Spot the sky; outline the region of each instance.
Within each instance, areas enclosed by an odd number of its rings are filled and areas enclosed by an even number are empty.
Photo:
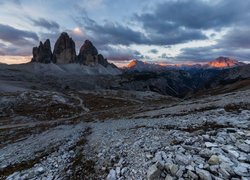
[[[76,43],[77,53],[86,39],[90,39],[100,52],[109,60],[118,64],[126,64],[129,60],[136,59],[151,62],[179,63],[177,64],[203,62],[212,60],[220,56],[225,56],[237,59],[237,60],[250,62],[250,0],[90,0],[0,0],[0,62],[5,63],[22,63],[30,61],[33,47],[38,45],[40,40],[44,42],[48,38],[51,40],[52,50],[55,42],[61,32],[67,32],[73,39]]]

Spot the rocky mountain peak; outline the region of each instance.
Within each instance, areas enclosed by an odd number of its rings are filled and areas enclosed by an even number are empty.
[[[94,65],[98,64],[98,52],[96,48],[92,43],[92,42],[88,40],[87,39],[81,47],[80,50],[78,57],[78,62],[82,64],[89,65]],[[101,58],[100,56],[99,58]]]
[[[87,54],[94,55],[98,55],[98,52],[96,48],[92,43],[90,40],[86,40],[80,49],[80,54]]]
[[[57,40],[54,47],[53,53],[52,55],[50,41],[48,38],[44,43],[40,42],[39,46],[33,48],[33,57],[31,61],[32,62],[47,63],[51,63],[51,62],[59,64],[76,63],[84,64],[85,65],[90,66],[101,65],[105,67],[109,65],[114,68],[118,68],[113,64],[109,63],[103,56],[102,54],[98,54],[98,50],[97,49],[92,43],[90,40],[86,40],[82,46],[81,45],[80,51],[78,56],[77,57],[75,47],[75,43],[73,40],[66,32],[62,32],[58,39]]]
[[[76,58],[75,43],[69,36],[66,32],[63,32],[57,40],[54,47],[53,56],[53,62],[60,63],[68,63],[75,62]]]
[[[241,62],[240,62],[235,59],[227,57],[219,56],[221,57],[219,57],[212,61],[207,64],[211,67],[218,68],[224,68],[233,67],[245,64]]]
[[[129,68],[133,68],[139,65],[143,65],[146,64],[142,61],[137,60],[134,60],[130,61],[130,63],[126,66]]]
[[[44,45],[41,41],[38,47],[34,47],[32,52],[33,56],[32,60],[30,61],[34,62],[47,63],[51,63],[52,58],[52,54],[51,49],[50,41],[48,38],[44,43]]]

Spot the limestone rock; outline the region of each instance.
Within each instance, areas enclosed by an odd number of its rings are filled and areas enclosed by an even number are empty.
[[[107,180],[116,180],[117,179],[116,176],[116,171],[113,169],[111,169],[107,177]]]
[[[87,40],[86,40],[80,49],[80,51],[78,57],[78,62],[82,64],[89,65],[96,65],[98,62],[98,52],[96,48],[92,43],[91,41]]]
[[[38,47],[34,47],[33,50],[33,57],[31,61],[32,62],[47,63],[51,63],[52,61],[52,55],[50,41],[48,38],[44,43],[44,45],[41,41],[40,44]]]
[[[107,67],[109,64],[106,58],[105,60],[102,54],[98,54],[97,58],[98,60],[98,64],[100,64],[105,67]]]
[[[219,164],[219,157],[215,155],[212,155],[208,161],[209,164],[211,165],[215,165]]]
[[[152,180],[157,179],[159,178],[161,174],[161,170],[158,169],[156,165],[151,165],[153,166],[150,166],[147,172],[147,176],[148,180]]]
[[[57,63],[68,63],[75,62],[76,58],[75,43],[69,36],[66,32],[63,32],[57,40],[54,47],[53,56],[53,61]]]
[[[202,170],[198,168],[196,168],[196,172],[199,176],[201,180],[212,180],[211,174],[207,171],[206,170]]]

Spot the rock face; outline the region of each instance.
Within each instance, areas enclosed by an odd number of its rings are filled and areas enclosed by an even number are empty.
[[[91,41],[87,40],[86,40],[80,49],[80,51],[78,57],[78,62],[85,65],[94,65],[98,64],[98,52],[94,45],[93,45]]]
[[[33,57],[31,61],[33,62],[46,63],[51,63],[52,61],[52,55],[50,41],[48,38],[44,43],[44,45],[41,41],[40,44],[38,47],[34,47],[33,50]]]
[[[118,68],[113,64],[109,63],[103,56],[102,54],[98,54],[98,51],[91,41],[87,40],[84,43],[80,49],[79,55],[77,57],[75,47],[75,43],[71,37],[65,32],[63,32],[57,40],[54,47],[53,54],[52,53],[51,48],[50,41],[48,38],[43,45],[41,41],[39,46],[33,48],[33,57],[31,61],[31,62],[48,63],[66,64],[71,63],[77,63],[89,66],[92,66],[101,65],[105,67],[111,66],[113,68]]]
[[[76,58],[75,43],[69,36],[66,32],[63,32],[57,40],[54,47],[53,56],[53,62],[62,64],[66,63],[70,63],[75,62]]]
[[[98,54],[97,58],[98,56],[98,63],[105,67],[107,67],[109,64],[106,58],[105,60],[102,54]]]
[[[219,57],[214,60],[208,63],[209,66],[215,68],[226,68],[238,66],[244,65],[244,63],[237,61],[237,60],[226,57]]]

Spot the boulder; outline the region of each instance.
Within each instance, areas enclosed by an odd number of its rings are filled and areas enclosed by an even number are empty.
[[[31,61],[32,62],[47,63],[51,63],[52,61],[52,55],[50,41],[48,38],[44,43],[44,45],[41,41],[38,47],[34,47],[33,50],[33,57]]]
[[[53,56],[53,61],[59,64],[70,63],[75,62],[76,60],[75,42],[69,36],[66,32],[63,32],[57,40],[54,47]]]

